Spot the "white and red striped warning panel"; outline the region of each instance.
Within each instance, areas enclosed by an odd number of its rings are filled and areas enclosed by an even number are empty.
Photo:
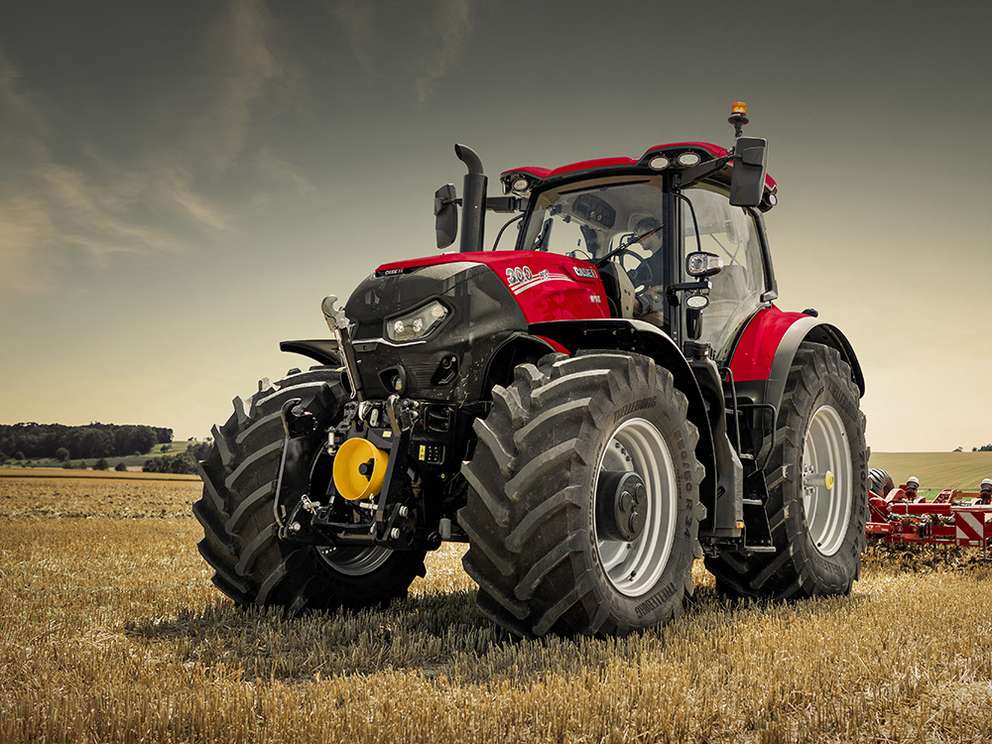
[[[988,507],[961,507],[953,509],[955,528],[955,541],[958,546],[973,546],[984,547],[992,541],[992,510]]]

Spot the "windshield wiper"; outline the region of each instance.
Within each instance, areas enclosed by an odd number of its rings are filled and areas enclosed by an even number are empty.
[[[549,217],[545,219],[540,231],[534,240],[531,249],[537,251],[547,251],[547,244],[551,231],[553,223],[553,219]]]
[[[608,261],[614,257],[627,251],[629,246],[640,242],[646,238],[661,230],[663,226],[661,225],[644,233],[636,236],[609,252],[596,262],[597,267],[601,267]]]

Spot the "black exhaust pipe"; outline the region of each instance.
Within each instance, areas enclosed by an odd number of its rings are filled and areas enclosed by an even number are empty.
[[[456,144],[454,148],[456,156],[466,165],[468,171],[463,180],[462,212],[462,227],[460,252],[479,251],[484,249],[483,245],[487,186],[487,178],[484,174],[481,160],[475,151],[466,145]]]

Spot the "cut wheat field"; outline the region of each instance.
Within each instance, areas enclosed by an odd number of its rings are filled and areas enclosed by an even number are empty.
[[[903,483],[909,477],[914,475],[919,478],[924,488],[933,489],[954,488],[976,492],[982,479],[992,477],[992,452],[916,452],[904,453],[872,452],[870,466],[886,469],[897,483]]]
[[[215,591],[194,546],[201,534],[187,507],[199,493],[196,482],[154,482],[78,479],[4,478],[0,480],[0,681],[0,741],[7,742],[284,742],[321,741],[375,742],[564,741],[570,742],[739,741],[992,741],[992,567],[957,555],[871,555],[852,596],[791,604],[737,605],[719,599],[706,572],[699,566],[696,606],[667,627],[620,639],[508,641],[475,611],[471,581],[461,572],[459,547],[447,546],[428,561],[428,577],[415,583],[409,599],[385,611],[286,618],[275,612],[242,612]]]

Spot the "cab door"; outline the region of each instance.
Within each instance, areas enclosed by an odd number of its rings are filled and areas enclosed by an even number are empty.
[[[724,268],[711,278],[710,304],[702,311],[702,328],[699,340],[710,345],[718,362],[725,362],[733,341],[740,329],[759,308],[773,297],[762,241],[762,234],[753,212],[730,205],[728,193],[717,188],[704,185],[684,190],[682,194],[692,205],[681,199],[682,213],[683,244],[685,253],[701,250],[718,255],[723,260]],[[697,244],[696,226],[699,235]]]

